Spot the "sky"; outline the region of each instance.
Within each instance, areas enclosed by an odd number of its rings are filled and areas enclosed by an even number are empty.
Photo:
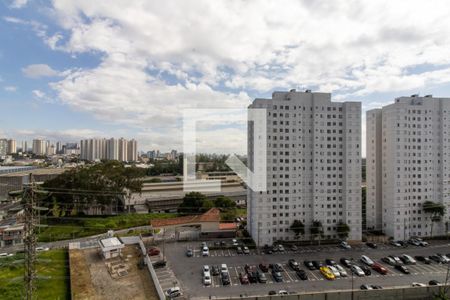
[[[332,101],[361,101],[364,115],[366,110],[391,103],[396,97],[414,94],[450,97],[450,5],[445,0],[414,1],[373,0],[369,1],[338,0],[290,1],[194,0],[136,1],[116,0],[105,1],[69,0],[0,0],[0,137],[14,138],[18,141],[39,137],[55,141],[73,141],[93,137],[121,137],[138,139],[140,150],[182,150],[182,116],[185,109],[236,109],[198,125],[197,152],[246,153],[246,136],[245,109],[255,97],[270,97],[274,90],[306,89],[332,93]],[[365,139],[365,120],[363,116],[362,132]]]

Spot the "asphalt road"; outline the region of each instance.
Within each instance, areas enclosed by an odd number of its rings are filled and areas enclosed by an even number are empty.
[[[357,262],[363,253],[386,267],[390,272],[385,275],[381,275],[372,270],[372,275],[364,277],[353,277],[353,288],[358,290],[361,284],[373,284],[385,287],[392,287],[411,286],[411,282],[419,282],[427,284],[432,278],[444,283],[447,272],[447,265],[433,263],[429,266],[419,262],[415,265],[408,266],[412,274],[406,275],[381,262],[381,258],[388,255],[399,255],[404,254],[428,256],[435,253],[450,254],[450,245],[445,241],[433,241],[430,246],[426,247],[411,246],[399,249],[389,245],[380,245],[378,249],[371,249],[364,246],[348,250],[340,249],[336,246],[314,247],[302,247],[295,254],[290,251],[282,254],[260,255],[253,249],[250,255],[238,255],[235,250],[211,250],[209,257],[200,257],[200,242],[180,243],[166,243],[166,256],[171,270],[177,279],[178,284],[189,298],[214,298],[214,296],[267,295],[269,291],[287,290],[289,292],[308,292],[334,290],[352,290],[352,277],[350,272],[347,268],[349,277],[337,279],[332,281],[326,280],[319,271],[307,271],[309,280],[305,281],[300,280],[287,264],[288,259],[294,258],[301,264],[301,268],[306,270],[303,265],[303,260],[317,260],[324,261],[327,257],[339,262],[340,257],[352,258]],[[259,283],[243,285],[239,282],[238,274],[243,271],[244,264],[256,265],[260,263],[281,263],[283,267],[283,282],[278,283],[274,282],[272,276],[268,274],[268,283],[264,284]],[[201,271],[203,265],[219,265],[226,262],[231,278],[231,286],[222,286],[219,276],[214,276],[212,286],[203,286]],[[194,249],[194,257],[189,258],[185,256],[185,251],[188,247]]]

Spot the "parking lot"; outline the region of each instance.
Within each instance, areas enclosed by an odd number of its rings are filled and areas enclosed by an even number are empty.
[[[404,274],[393,267],[381,262],[381,258],[388,255],[394,255],[409,254],[413,256],[420,255],[428,256],[439,252],[445,254],[450,252],[450,248],[446,242],[436,242],[427,247],[421,247],[411,246],[400,249],[390,245],[381,245],[375,250],[362,245],[349,250],[339,248],[333,245],[320,247],[316,246],[300,247],[297,251],[287,250],[283,253],[265,254],[261,251],[250,249],[250,254],[238,254],[235,249],[228,249],[210,250],[209,257],[202,257],[200,242],[178,243],[166,244],[166,255],[168,262],[185,294],[191,298],[207,298],[217,296],[266,295],[270,291],[285,290],[289,292],[303,292],[333,290],[347,290],[353,287],[358,290],[361,284],[370,284],[379,285],[383,287],[410,286],[412,282],[419,282],[427,284],[429,280],[434,279],[444,283],[448,265],[439,264],[432,262],[429,266],[419,262],[415,265],[407,265],[412,274]],[[319,270],[308,270],[302,263],[306,260],[317,260],[322,262],[329,257],[339,263],[340,257],[353,258],[356,264],[362,265],[359,259],[363,254],[368,256],[388,270],[387,275],[382,275],[373,270],[371,275],[362,277],[353,276],[348,268],[345,268],[349,277],[338,278],[332,281],[325,279]],[[268,264],[280,263],[282,267],[282,282],[275,282],[270,270],[266,273],[267,283],[240,284],[239,273],[245,273],[244,267],[246,263],[258,267],[259,263]],[[227,264],[230,277],[230,285],[223,286],[220,275],[212,277],[212,284],[205,286],[202,281],[202,265],[210,266],[223,264]],[[306,271],[309,280],[301,280],[296,273],[288,264],[288,259],[294,259],[300,264],[300,268]],[[186,257],[185,253],[186,249],[193,249],[193,257]],[[213,246],[212,242],[207,245]]]

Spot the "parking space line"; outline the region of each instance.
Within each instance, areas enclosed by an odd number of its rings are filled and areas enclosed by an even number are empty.
[[[317,280],[319,279],[314,273],[314,271],[313,273],[310,269],[309,273]]]

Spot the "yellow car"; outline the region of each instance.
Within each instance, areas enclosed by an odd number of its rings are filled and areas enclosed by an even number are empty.
[[[336,278],[332,271],[330,270],[331,269],[325,266],[321,266],[323,267],[320,267],[320,270],[324,277],[329,280],[334,280]]]

